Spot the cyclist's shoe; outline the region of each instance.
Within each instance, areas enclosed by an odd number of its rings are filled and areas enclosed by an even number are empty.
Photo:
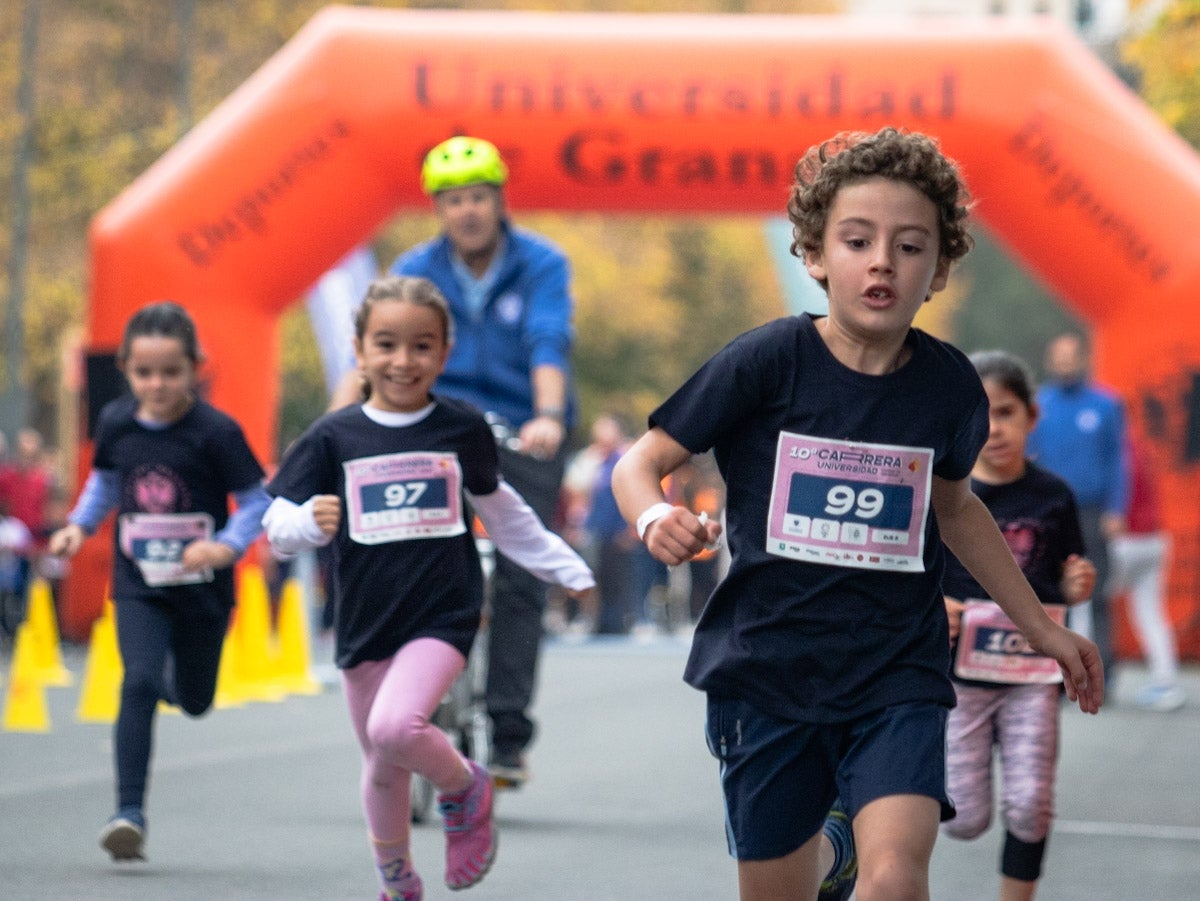
[[[107,822],[100,835],[100,846],[109,852],[114,861],[145,860],[143,849],[146,831],[146,822],[141,809],[137,807],[124,807]]]
[[[497,842],[492,820],[493,798],[492,778],[486,770],[474,761],[468,761],[473,776],[471,783],[465,791],[452,795],[438,794],[438,808],[443,818],[447,844],[445,882],[448,887],[455,890],[469,887],[480,881],[488,871],[494,860]]]
[[[511,750],[497,749],[493,754],[489,768],[495,787],[499,789],[518,789],[529,779],[529,773],[525,759],[520,750]]]
[[[849,817],[836,800],[824,823],[823,830],[833,846],[836,854],[835,863],[836,871],[829,874],[821,884],[817,901],[845,901],[851,896],[857,879],[858,866],[853,841],[853,834]]]

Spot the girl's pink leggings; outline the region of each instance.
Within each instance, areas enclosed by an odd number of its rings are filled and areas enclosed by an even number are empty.
[[[466,662],[461,653],[446,642],[432,638],[419,638],[406,644],[390,659],[364,662],[342,672],[350,714],[363,754],[361,788],[367,825],[374,841],[407,844],[411,824],[410,779],[414,772],[426,777],[439,791],[450,793],[463,789],[471,778],[465,759],[446,735],[429,721]]]

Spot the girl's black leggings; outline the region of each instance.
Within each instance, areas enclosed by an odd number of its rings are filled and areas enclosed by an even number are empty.
[[[195,613],[149,599],[127,599],[116,602],[117,637],[124,668],[120,708],[115,728],[115,761],[118,807],[143,807],[152,750],[154,718],[160,698],[179,706],[187,715],[197,717],[207,712],[213,702],[222,647],[229,620],[229,614]]]

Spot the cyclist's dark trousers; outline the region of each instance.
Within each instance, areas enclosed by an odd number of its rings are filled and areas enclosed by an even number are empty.
[[[498,754],[519,751],[529,744],[534,734],[534,723],[527,713],[534,694],[547,585],[498,553],[493,585],[488,654],[487,708],[493,723],[493,744]],[[500,464],[505,480],[523,497],[545,524],[553,524],[565,467],[566,441],[555,459],[542,461],[500,447]]]
[[[154,720],[159,699],[170,700],[190,716],[200,716],[208,710],[214,698],[220,658],[229,615],[184,613],[167,604],[141,599],[121,599],[116,604],[117,638],[124,668],[120,707],[114,735],[118,809],[129,806],[143,807],[152,750]]]

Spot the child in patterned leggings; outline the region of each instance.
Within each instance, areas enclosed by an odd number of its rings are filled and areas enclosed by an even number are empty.
[[[953,646],[954,677],[957,705],[950,713],[947,738],[947,784],[958,816],[942,825],[942,832],[957,839],[974,839],[986,830],[992,817],[992,755],[998,746],[1003,780],[1001,801],[1006,832],[1001,861],[1001,901],[1032,900],[1041,872],[1053,811],[1059,727],[1060,669],[1054,660],[1030,654],[1027,643],[958,560],[949,554],[943,584]],[[1075,499],[1067,483],[1025,459],[1026,439],[1036,422],[1037,410],[1028,370],[1020,360],[1004,352],[988,351],[971,356],[989,399],[991,429],[971,475],[972,488],[993,515],[1023,573],[1042,602],[1062,623],[1067,605],[1086,601],[1095,585],[1095,567],[1086,559]]]

